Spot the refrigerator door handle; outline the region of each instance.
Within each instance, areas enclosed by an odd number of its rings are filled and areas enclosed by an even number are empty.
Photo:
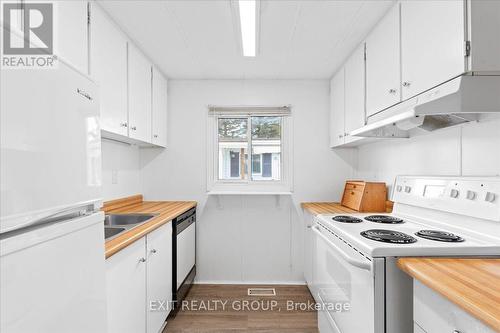
[[[19,225],[15,228],[6,230],[0,233],[0,238],[6,238],[11,236],[9,235],[17,234],[23,231],[21,230],[41,225],[83,216],[90,215],[98,211],[95,208],[94,204],[85,204],[79,206],[66,208],[58,211],[49,215],[33,220],[21,225]]]
[[[89,100],[92,101],[93,99],[90,94],[89,94],[82,89],[78,88],[77,89],[77,93],[83,96]]]

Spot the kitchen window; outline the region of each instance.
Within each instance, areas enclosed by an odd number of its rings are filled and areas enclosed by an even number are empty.
[[[240,191],[244,192],[261,191],[272,192],[291,191],[290,170],[290,124],[291,116],[290,107],[211,107],[209,112],[208,147],[209,156],[208,175],[208,191]]]

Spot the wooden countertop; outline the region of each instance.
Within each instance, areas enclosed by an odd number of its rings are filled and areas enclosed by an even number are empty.
[[[109,240],[105,242],[105,256],[108,258],[135,241],[143,237],[147,234],[156,229],[197,205],[196,201],[143,201],[142,194],[121,199],[105,202],[103,208],[104,213],[150,213],[159,214],[145,223],[129,230],[121,234],[117,237]]]
[[[402,258],[398,260],[398,267],[411,276],[442,295],[457,305],[500,333],[500,259],[473,259],[451,258]]]
[[[339,203],[329,202],[305,202],[300,204],[303,209],[308,211],[314,215],[325,214],[331,214],[352,213],[356,213],[356,211],[349,208],[343,206]]]
[[[331,202],[306,202],[301,204],[302,208],[308,211],[314,215],[325,214],[329,214],[358,213],[358,212],[349,208],[343,206],[339,203]],[[386,205],[386,211],[391,213],[392,209],[392,202],[387,200]]]

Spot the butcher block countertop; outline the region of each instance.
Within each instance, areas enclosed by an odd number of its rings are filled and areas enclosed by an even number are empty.
[[[398,267],[414,278],[418,280],[430,288],[439,293],[495,330],[500,332],[500,259],[472,259],[450,258],[402,258],[398,260]]]
[[[138,213],[152,213],[159,214],[147,222],[129,230],[112,239],[105,242],[105,255],[107,259],[122,249],[156,229],[197,205],[196,201],[143,201],[143,195],[137,195],[121,199],[105,202],[102,209],[106,214],[111,213],[117,214]]]
[[[302,208],[308,211],[314,215],[327,214],[337,214],[358,213],[358,212],[349,208],[343,206],[339,203],[331,202],[305,202],[301,204]],[[392,202],[387,200],[386,205],[386,211],[391,213],[392,209]]]

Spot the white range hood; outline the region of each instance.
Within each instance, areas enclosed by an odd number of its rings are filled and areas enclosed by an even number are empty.
[[[477,120],[480,114],[495,113],[500,114],[500,76],[482,76],[464,75],[451,80],[439,86],[369,117],[366,126],[348,133],[352,136],[364,137],[401,138],[409,137],[409,130],[417,127],[429,131]]]

